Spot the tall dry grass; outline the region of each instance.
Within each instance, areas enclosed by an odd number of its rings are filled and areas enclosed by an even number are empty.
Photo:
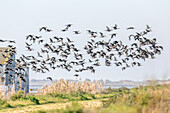
[[[9,100],[11,96],[12,95],[16,93],[14,86],[14,85],[10,88],[9,88],[2,86],[4,87],[0,86],[0,100]]]
[[[110,113],[110,111],[115,111],[125,113],[170,113],[170,83],[168,86],[168,84],[166,85],[158,85],[142,86],[138,88],[135,88],[131,89],[127,92],[122,93],[118,95],[116,95],[112,98],[107,101],[106,101],[105,105],[108,105],[106,109],[104,109],[102,113]]]
[[[142,113],[170,113],[170,84],[168,85],[162,85],[155,87],[153,86],[149,88],[148,89],[147,91],[149,96],[150,96],[149,100],[148,105],[146,108],[142,108]]]
[[[5,99],[7,94],[6,95],[6,91],[5,88],[1,87],[0,88],[0,100],[4,100]]]
[[[99,93],[103,90],[103,86],[102,83],[101,83],[97,81],[89,82],[90,81],[85,81],[79,82],[78,80],[75,84],[75,82],[70,82],[67,80],[59,79],[61,80],[56,81],[56,82],[49,86],[45,86],[41,89],[38,90],[36,94],[39,95],[45,95],[51,93],[57,93],[55,92],[62,93],[68,93],[66,94],[73,92],[82,91],[88,93],[94,94]]]

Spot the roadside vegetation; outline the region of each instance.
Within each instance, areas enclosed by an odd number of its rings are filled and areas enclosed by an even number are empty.
[[[109,88],[104,90],[99,87],[101,84],[95,84],[97,86],[93,87],[94,83],[84,83],[84,86],[79,84],[74,84],[75,86],[78,85],[76,90],[68,90],[72,83],[68,83],[67,81],[61,80],[60,83],[60,89],[59,86],[59,82],[55,83],[50,86],[42,88],[40,91],[35,94],[29,94],[25,95],[23,91],[19,91],[16,93],[11,94],[9,98],[2,98],[2,91],[0,94],[0,112],[15,112],[13,111],[22,112],[47,113],[103,113],[170,113],[170,85],[158,85],[142,86],[130,89],[124,87],[116,89]],[[87,86],[92,88],[96,88],[94,92],[90,90],[92,89],[84,90]],[[82,87],[77,88],[81,85]],[[24,110],[28,108],[25,112]],[[56,86],[58,89],[55,89]]]

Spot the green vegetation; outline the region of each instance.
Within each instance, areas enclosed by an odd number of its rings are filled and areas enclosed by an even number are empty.
[[[134,88],[129,90],[127,89],[120,90],[122,89],[117,89],[118,92],[118,90],[122,93],[117,93],[112,97],[107,100],[103,101],[104,109],[103,107],[101,111],[104,113],[108,113],[111,111],[115,111],[115,113],[119,113],[120,111],[124,113],[143,113],[141,112],[148,113],[152,112],[157,113],[166,113],[170,112],[170,85],[159,85],[155,86],[142,86],[138,88]],[[110,90],[109,88],[110,93],[112,93]],[[115,90],[112,91],[115,92]]]
[[[56,98],[61,99],[68,99],[70,101],[87,100],[95,99],[95,95],[94,94],[86,93],[82,91],[78,91],[76,92],[71,92],[67,94],[68,93],[60,93],[56,92],[54,93],[50,93],[46,94]]]
[[[157,113],[169,113],[170,111],[170,85],[159,85],[155,86],[142,86],[130,89],[124,88],[124,87],[117,89],[113,89],[109,88],[104,90],[100,93],[93,94],[85,92],[78,90],[80,91],[66,93],[62,92],[63,93],[55,92],[48,93],[45,95],[36,95],[32,94],[26,95],[21,91],[19,91],[15,94],[11,95],[10,99],[8,101],[6,100],[0,100],[0,111],[6,112],[9,110],[6,108],[14,108],[11,110],[22,110],[19,108],[23,108],[23,112],[27,107],[28,110],[33,109],[35,113],[89,113],[87,112],[94,113],[152,113],[150,112]]]
[[[21,91],[19,91],[15,94],[11,95],[10,99],[14,101],[17,100],[29,100],[34,103],[38,105],[39,104],[40,104],[38,99],[34,96],[28,96],[24,95],[24,92],[20,90]]]
[[[13,107],[8,103],[7,102],[6,100],[1,100],[0,98],[0,109],[11,108]]]

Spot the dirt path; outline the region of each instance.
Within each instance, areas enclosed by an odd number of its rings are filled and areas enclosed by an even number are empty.
[[[9,108],[2,111],[0,113],[30,113],[34,111],[41,110],[48,110],[59,109],[67,107],[65,106],[69,106],[73,103],[69,102],[65,102],[67,103],[52,103],[40,105],[32,105],[24,107],[13,108]],[[77,102],[81,104],[82,105],[84,105],[82,106],[86,108],[90,108],[101,107],[102,106],[102,102],[100,100],[96,100],[94,101],[81,101]]]

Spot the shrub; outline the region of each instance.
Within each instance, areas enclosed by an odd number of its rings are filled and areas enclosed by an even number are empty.
[[[29,101],[31,101],[38,105],[40,104],[38,99],[32,96],[27,97],[31,100]]]
[[[118,100],[121,96],[122,95],[117,95],[119,94],[115,95],[111,98],[109,100],[105,100],[101,101],[103,102],[103,104],[104,107],[108,107],[112,104],[116,104],[114,103],[118,102]]]
[[[9,103],[6,103],[5,102],[4,107],[8,108],[12,108],[12,107]]]
[[[0,98],[0,109],[3,108],[11,108],[12,107],[9,103],[8,104],[6,100],[1,100]]]
[[[0,106],[3,105],[4,105],[5,101],[4,101],[0,99]]]
[[[89,100],[86,96],[82,95],[80,95],[80,100]]]
[[[21,99],[25,97],[24,94],[24,92],[20,90],[18,91],[17,92],[17,93],[12,94],[10,98],[10,99],[15,101],[16,100]]]
[[[24,92],[20,90],[18,92],[11,95],[10,99],[14,101],[17,100],[30,100],[30,101],[35,103],[36,104],[40,104],[38,99],[34,96],[28,96],[24,95]]]
[[[93,98],[91,99],[96,99],[95,95],[93,94],[89,94],[87,95]]]

